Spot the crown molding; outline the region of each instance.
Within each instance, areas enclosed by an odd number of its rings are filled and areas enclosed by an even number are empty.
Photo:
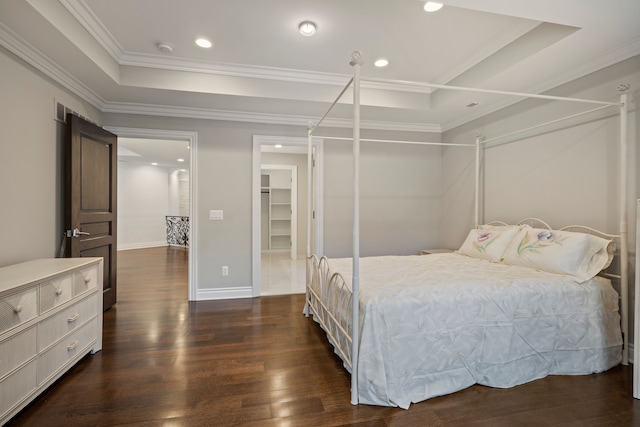
[[[104,104],[105,100],[66,71],[32,45],[20,37],[5,25],[0,22],[0,44],[9,51],[63,87],[90,104],[94,107],[100,110]]]
[[[261,113],[182,107],[126,103],[106,103],[102,110],[103,113],[147,115],[154,116],[183,118],[258,123],[297,126],[307,127],[309,122],[318,119],[318,117],[284,115]],[[435,124],[409,123],[370,121],[362,120],[361,125],[362,129],[397,131],[424,132],[431,132],[440,133],[441,129],[439,125]],[[339,128],[352,128],[352,119],[327,118],[323,122],[324,126]]]
[[[89,7],[84,0],[58,0],[63,6],[89,33],[99,44],[115,61],[119,63],[119,59],[124,55],[124,51],[121,46],[100,20],[97,17]]]
[[[345,86],[352,76],[348,74],[339,74],[318,72],[270,67],[211,62],[205,61],[196,61],[180,57],[168,57],[164,55],[124,53],[118,61],[121,65],[135,67],[219,75],[235,77],[291,82],[318,85]],[[371,89],[406,92],[411,92],[429,94],[433,89],[426,84],[408,81],[361,77],[361,87]]]
[[[106,52],[121,66],[126,66],[161,69],[166,70],[203,73],[229,76],[314,84],[344,86],[351,75],[318,72],[270,67],[220,63],[205,61],[196,61],[178,57],[169,57],[162,55],[126,52],[88,6],[84,0],[58,0],[69,12],[91,35]],[[362,87],[383,90],[425,93],[432,93],[431,88],[416,82],[377,79],[363,80]]]

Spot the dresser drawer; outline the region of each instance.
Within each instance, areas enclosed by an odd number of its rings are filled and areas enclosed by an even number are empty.
[[[36,340],[37,334],[35,326],[0,342],[0,378],[1,378],[26,361],[36,356],[37,352],[36,347]]]
[[[0,333],[33,319],[38,315],[37,298],[37,288],[34,286],[22,292],[4,296],[0,301]]]
[[[68,333],[78,328],[92,317],[96,316],[96,300],[99,294],[94,294],[89,297],[69,307],[39,323],[38,326],[38,335],[37,339],[38,345],[38,351],[42,351],[49,346]]]
[[[64,303],[70,300],[72,296],[72,283],[73,279],[71,275],[45,282],[40,284],[40,312],[43,313]]]
[[[73,296],[76,296],[93,289],[96,288],[98,281],[98,266],[94,264],[94,266],[87,268],[78,271],[73,274]]]
[[[96,340],[96,327],[97,321],[94,317],[92,320],[74,332],[39,356],[37,360],[37,376],[38,384],[41,384],[47,380],[53,375],[60,370],[66,370],[67,363],[77,356],[82,354],[81,352],[94,341]]]
[[[36,360],[34,360],[4,379],[0,384],[0,417],[2,417],[16,405],[21,402],[37,388]]]

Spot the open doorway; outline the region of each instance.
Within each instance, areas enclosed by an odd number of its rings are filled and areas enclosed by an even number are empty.
[[[298,245],[298,168],[296,164],[270,164],[262,162],[261,170],[261,251],[280,252],[288,254],[291,261],[299,258],[297,249]],[[306,159],[306,154],[295,154],[291,156],[285,158],[293,163]],[[261,158],[265,158],[264,150]]]
[[[314,161],[312,162],[311,195],[312,199],[310,204],[307,196],[309,192],[308,167],[308,142],[306,138],[277,137],[269,136],[254,136],[253,189],[253,296],[304,292],[306,252],[309,245],[311,253],[322,253],[322,175],[321,170],[322,140],[314,140],[312,146]],[[311,241],[307,244],[307,234],[308,212],[311,212],[312,219],[311,230]]]
[[[119,145],[118,198],[118,228],[120,236],[118,243],[118,250],[166,247],[174,254],[179,252],[188,258],[188,290],[185,296],[189,300],[196,300],[195,273],[195,228],[197,223],[195,192],[196,187],[195,176],[197,133],[143,129],[121,128],[108,128],[118,136]]]

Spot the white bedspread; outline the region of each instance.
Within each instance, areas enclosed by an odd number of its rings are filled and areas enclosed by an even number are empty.
[[[361,328],[358,377],[360,403],[408,408],[411,403],[463,389],[476,383],[494,387],[510,387],[553,374],[586,374],[604,371],[620,363],[622,343],[618,310],[618,296],[608,280],[599,277],[579,284],[564,276],[521,267],[499,264],[452,253],[415,256],[360,258],[360,316]],[[341,272],[351,287],[352,259],[331,259],[331,271]]]

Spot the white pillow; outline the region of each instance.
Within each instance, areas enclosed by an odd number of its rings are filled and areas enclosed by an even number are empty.
[[[530,228],[523,228],[505,252],[503,262],[507,264],[524,266],[549,272],[567,275],[577,282],[583,282],[593,277],[610,265],[616,245],[609,240],[583,233]]]
[[[493,226],[483,225],[479,229],[471,229],[465,241],[457,252],[471,257],[485,259],[494,262],[501,262],[504,254],[506,250],[522,228],[521,226]]]

